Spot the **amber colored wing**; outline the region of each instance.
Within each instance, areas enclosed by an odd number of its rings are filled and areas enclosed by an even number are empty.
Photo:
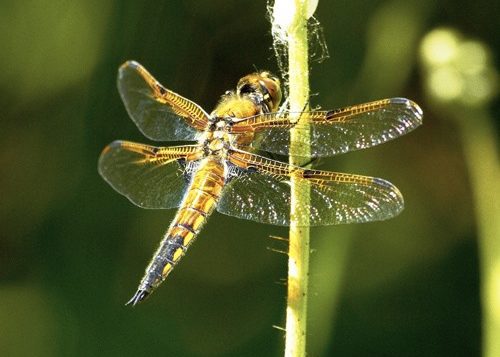
[[[102,177],[117,191],[125,196],[136,205],[145,208],[172,208],[177,207],[181,200],[188,183],[184,168],[188,164],[201,158],[202,154],[198,146],[157,147],[125,141],[115,141],[106,147],[99,158],[98,169]]]
[[[224,214],[263,223],[286,226],[290,223],[290,180],[294,176],[300,191],[309,191],[309,203],[296,208],[294,219],[304,226],[308,225],[312,226],[367,222],[388,219],[398,214],[404,207],[403,197],[397,188],[389,182],[382,179],[358,175],[305,169],[283,163],[250,153],[235,150],[230,152],[229,160],[233,166],[232,176],[224,188],[217,210]]]
[[[119,91],[128,113],[138,127],[145,136],[156,141],[185,141],[196,140],[196,132],[204,130],[208,122],[208,115],[203,109],[193,102],[163,87],[145,68],[135,61],[127,61],[120,67],[117,82]]]
[[[290,129],[293,128],[304,133],[301,145],[311,148],[304,151],[304,156],[331,156],[377,145],[398,137],[411,131],[422,123],[422,111],[418,105],[412,101],[404,98],[391,98],[330,111],[316,111],[300,113],[300,120],[298,124],[293,113],[276,113],[264,114],[244,119],[234,124],[232,128],[233,133],[255,132],[255,140],[253,147],[273,153],[288,155],[290,144]]]

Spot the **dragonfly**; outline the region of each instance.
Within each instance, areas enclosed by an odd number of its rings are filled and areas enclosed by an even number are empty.
[[[98,169],[103,178],[117,191],[139,207],[153,209],[177,208],[177,212],[145,271],[136,292],[127,304],[136,305],[152,293],[165,279],[184,255],[214,210],[226,215],[267,224],[288,226],[292,220],[310,226],[356,223],[389,219],[400,213],[404,205],[402,194],[394,185],[384,179],[353,174],[325,171],[297,166],[273,159],[277,155],[290,155],[293,147],[290,143],[290,130],[296,130],[304,139],[294,147],[304,147],[291,153],[297,156],[326,157],[375,146],[410,132],[422,123],[422,111],[416,103],[406,98],[390,98],[333,110],[306,111],[295,113],[280,109],[281,87],[279,79],[267,71],[256,72],[240,78],[235,89],[224,93],[215,108],[210,114],[192,101],[163,86],[141,65],[134,61],[127,61],[119,69],[117,85],[127,112],[142,133],[152,141],[187,142],[192,144],[172,146],[154,146],[127,141],[115,141],[105,147],[99,159]],[[307,192],[308,199],[291,213],[290,208],[292,179],[300,192]]]

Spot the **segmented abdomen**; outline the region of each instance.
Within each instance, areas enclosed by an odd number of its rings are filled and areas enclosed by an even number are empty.
[[[219,160],[211,158],[207,158],[202,160],[193,176],[187,191],[173,221],[170,226],[153,257],[139,286],[138,291],[142,291],[149,295],[167,276],[185,253],[187,249],[193,241],[208,217],[214,209],[219,199],[221,191],[224,185],[225,170],[224,166]]]

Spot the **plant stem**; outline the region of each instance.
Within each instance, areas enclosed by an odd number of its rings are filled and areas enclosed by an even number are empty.
[[[309,268],[309,230],[308,226],[309,189],[296,186],[296,181],[292,176],[291,183],[291,203],[289,241],[288,284],[286,317],[285,356],[290,357],[305,356],[307,311],[308,274]],[[309,95],[308,61],[307,21],[305,13],[307,0],[293,0],[295,12],[292,16],[291,24],[287,32],[288,47],[289,95],[290,112],[301,112],[307,108]],[[308,133],[298,132],[292,129],[290,136],[290,164],[301,166],[308,160],[303,156],[309,156],[310,148],[299,143],[309,142]],[[300,158],[296,155],[300,153]]]

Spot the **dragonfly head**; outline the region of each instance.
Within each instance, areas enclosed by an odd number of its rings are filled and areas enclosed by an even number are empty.
[[[282,98],[280,82],[278,78],[274,76],[269,72],[265,71],[261,71],[246,76],[240,79],[237,85],[237,94],[241,96],[257,96],[262,98],[263,104],[266,105],[269,112],[277,111],[277,110]]]

